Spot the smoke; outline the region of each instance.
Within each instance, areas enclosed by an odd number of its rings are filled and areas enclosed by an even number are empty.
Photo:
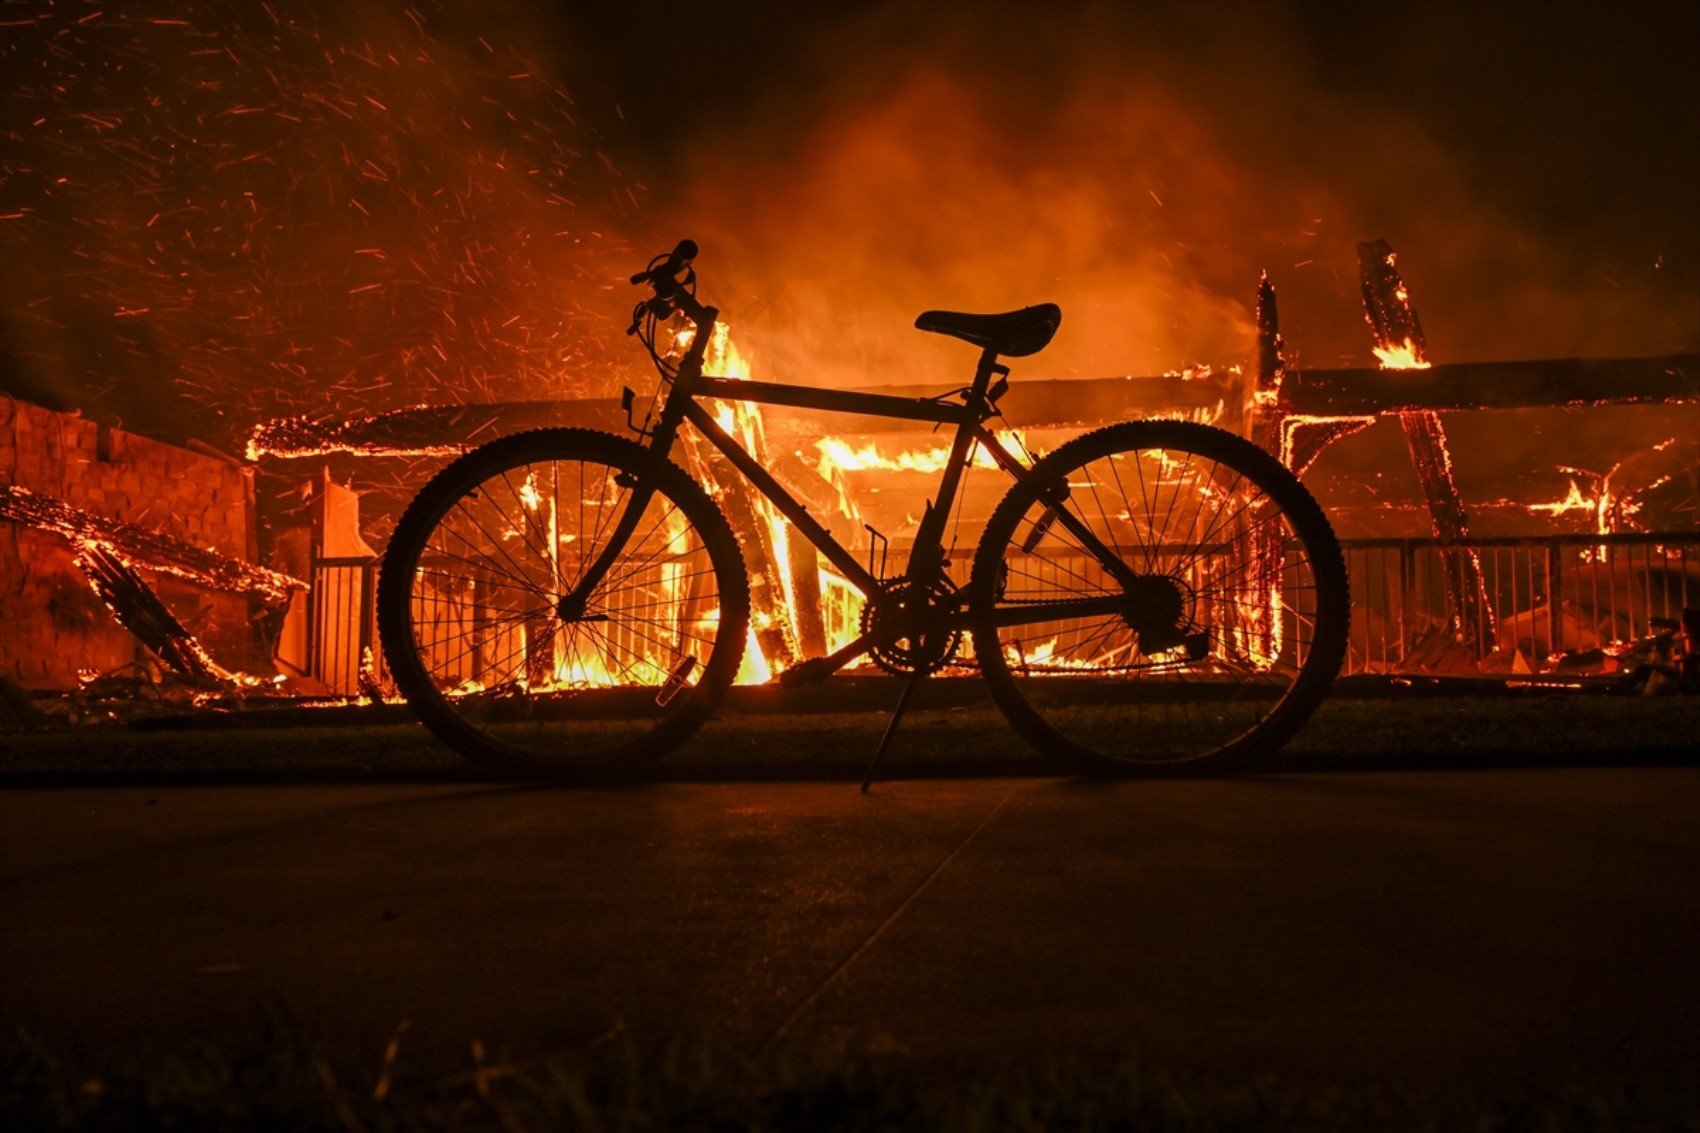
[[[1370,364],[1353,259],[1358,239],[1384,237],[1398,250],[1437,360],[1663,352],[1700,346],[1693,223],[1670,235],[1532,217],[1502,190],[1504,166],[1460,150],[1400,94],[1411,50],[1380,63],[1325,57],[1299,8],[1240,5],[887,4],[807,7],[761,59],[726,54],[737,25],[781,18],[770,8],[692,8],[700,27],[724,24],[685,56],[622,58],[586,11],[529,5],[271,4],[209,0],[111,5],[0,0],[0,108],[0,386],[168,435],[196,434],[233,445],[254,422],[282,414],[349,415],[424,403],[600,396],[647,380],[621,330],[632,295],[622,276],[685,234],[702,241],[703,297],[720,305],[763,377],[830,385],[961,380],[968,348],[910,329],[921,309],[999,310],[1056,300],[1066,313],[1057,341],[1019,374],[1097,376],[1241,362],[1251,354],[1251,302],[1259,271],[1268,269],[1280,293],[1284,331],[1301,365]],[[606,87],[667,88],[668,112],[608,142],[572,84],[584,75]],[[1348,62],[1374,79],[1374,98],[1329,78]],[[628,18],[664,24],[664,5]]]
[[[339,415],[421,403],[559,397],[598,392],[621,328],[608,281],[632,256],[622,231],[638,200],[539,45],[548,40],[530,8],[466,11],[370,4],[146,3],[101,6],[34,1],[6,4],[4,149],[0,164],[0,310],[4,310],[7,385],[46,403],[83,408],[165,436],[196,435],[234,445],[256,421],[284,414]]]
[[[1253,292],[1263,268],[1279,289],[1285,335],[1303,366],[1373,365],[1359,302],[1354,244],[1380,236],[1396,247],[1437,360],[1659,353],[1700,344],[1700,318],[1692,280],[1667,271],[1654,248],[1605,244],[1597,234],[1544,232],[1493,191],[1494,172],[1461,155],[1400,105],[1397,55],[1390,54],[1382,100],[1347,94],[1319,80],[1338,60],[1319,59],[1287,10],[1240,5],[1078,7],[978,4],[965,8],[889,4],[840,18],[796,58],[778,61],[731,121],[705,121],[657,189],[658,247],[686,234],[702,242],[705,296],[721,305],[764,377],[832,385],[952,380],[970,364],[969,350],[911,330],[915,314],[930,307],[991,311],[1056,300],[1065,316],[1055,343],[1020,372],[1051,377],[1161,372],[1192,363],[1243,363],[1251,353]]]

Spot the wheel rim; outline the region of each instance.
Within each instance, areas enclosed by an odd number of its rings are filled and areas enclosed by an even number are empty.
[[[1031,491],[1001,540],[1002,557],[990,586],[997,606],[1123,595],[1128,603],[1123,611],[1031,625],[982,629],[976,636],[980,661],[994,682],[1015,694],[1004,698],[1014,722],[1037,743],[1083,759],[1149,766],[1177,765],[1224,754],[1273,733],[1272,725],[1320,657],[1318,563],[1291,512],[1236,461],[1169,446],[1099,453],[1057,470],[1050,485],[1067,482],[1067,510],[1130,568],[1131,577],[1107,571],[1061,521],[1043,485]]]
[[[653,492],[622,552],[581,605],[563,602],[607,545],[632,497],[634,480],[613,462],[577,456],[516,461],[494,472],[480,471],[443,504],[408,557],[409,650],[404,659],[424,694],[433,723],[458,745],[533,765],[594,767],[630,755],[702,711],[699,692],[715,683],[715,645],[722,600],[713,553],[684,508],[664,491]]]

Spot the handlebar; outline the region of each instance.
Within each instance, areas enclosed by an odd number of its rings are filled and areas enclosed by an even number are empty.
[[[703,307],[694,298],[696,277],[691,265],[698,254],[698,245],[693,240],[685,239],[680,241],[670,253],[654,257],[646,269],[631,276],[629,281],[634,285],[649,284],[654,290],[653,297],[639,302],[633,313],[633,320],[627,334],[638,334],[646,318],[664,320],[679,310],[700,326],[705,319],[713,320],[712,309]]]
[[[692,239],[682,239],[659,266],[653,261],[645,270],[630,277],[630,284],[655,283],[659,290],[663,284],[669,282],[676,283],[679,273],[688,268],[698,254],[698,246]]]

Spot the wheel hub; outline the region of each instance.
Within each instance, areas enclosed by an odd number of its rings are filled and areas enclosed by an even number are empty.
[[[1122,613],[1123,621],[1138,635],[1141,651],[1148,655],[1174,648],[1188,638],[1184,624],[1192,591],[1180,580],[1168,575],[1140,575],[1127,586],[1128,607]]]
[[[587,602],[585,598],[568,594],[559,599],[555,606],[555,616],[564,623],[600,622],[609,620],[608,615],[587,613]]]

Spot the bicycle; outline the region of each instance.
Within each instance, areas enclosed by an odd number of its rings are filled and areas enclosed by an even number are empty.
[[[630,388],[623,399],[636,439],[578,428],[546,428],[493,440],[443,467],[405,510],[385,552],[377,598],[380,636],[394,681],[428,729],[465,755],[506,774],[574,782],[632,775],[679,746],[708,719],[737,675],[751,621],[749,578],[737,538],[711,493],[670,457],[687,424],[779,512],[865,600],[855,640],[782,672],[781,684],[821,681],[865,656],[906,678],[873,760],[886,750],[918,682],[957,661],[965,635],[994,702],[1031,745],[1080,771],[1157,773],[1244,768],[1293,737],[1327,692],[1344,656],[1349,616],[1345,563],[1326,516],[1299,480],[1259,446],[1216,427],[1145,419],[1100,427],[1034,460],[1013,454],[989,426],[1011,375],[999,358],[1033,356],[1051,341],[1062,315],[1051,303],[993,316],[929,310],[915,324],[981,349],[971,385],[930,399],[706,376],[702,361],[720,312],[696,299],[696,245],[687,239],[630,278],[652,292],[635,306],[631,327],[660,373],[659,412],[637,424]],[[893,418],[954,428],[949,454],[899,575],[860,561],[736,440],[701,402],[713,399]],[[964,587],[950,580],[944,534],[967,464],[977,447],[1015,481],[984,525]],[[683,357],[657,346],[659,330],[688,322]]]

